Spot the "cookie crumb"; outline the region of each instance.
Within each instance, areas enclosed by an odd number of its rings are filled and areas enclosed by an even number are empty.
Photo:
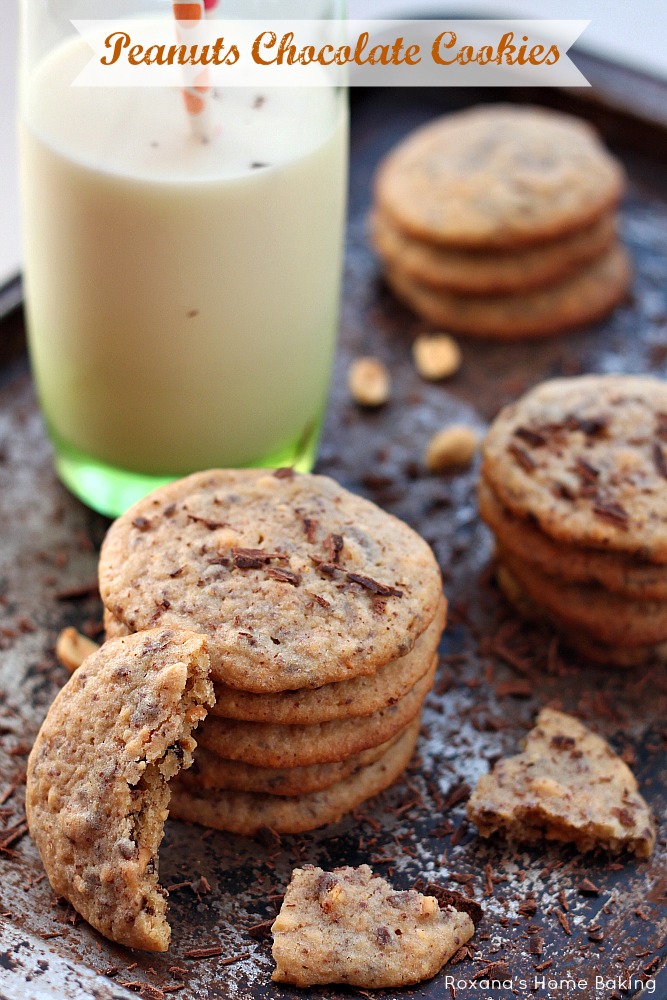
[[[428,381],[436,381],[450,377],[459,370],[462,358],[460,348],[454,339],[447,334],[438,334],[434,335],[419,335],[413,344],[412,351],[415,366],[420,376]]]
[[[56,642],[55,653],[58,661],[69,673],[73,673],[89,655],[97,651],[99,645],[80,633],[74,627],[68,627],[61,631]]]
[[[470,465],[478,448],[478,435],[473,429],[463,425],[452,425],[437,432],[429,441],[425,455],[425,463],[428,469],[434,473],[445,472],[455,468],[464,468]]]
[[[348,370],[348,387],[353,400],[362,407],[374,408],[384,405],[389,400],[391,391],[391,380],[388,370],[381,360],[373,356],[364,356],[353,361]]]

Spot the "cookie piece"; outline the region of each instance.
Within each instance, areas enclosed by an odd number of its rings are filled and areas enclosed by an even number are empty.
[[[628,668],[643,666],[653,662],[660,663],[667,663],[667,641],[653,644],[622,647],[617,644],[608,645],[591,635],[585,628],[564,623],[530,598],[519,582],[505,565],[499,563],[496,568],[496,580],[503,594],[523,618],[536,622],[547,622],[556,628],[567,646],[584,656],[588,660],[601,665]]]
[[[268,723],[248,723],[243,721],[209,717],[198,736],[199,744],[221,757],[259,766],[275,768],[296,767],[335,762],[387,741],[403,729],[419,712],[424,699],[432,687],[437,661],[435,656],[428,671],[400,701],[364,718],[352,718],[311,725],[284,725]]]
[[[435,619],[418,639],[414,647],[407,655],[380,668],[373,675],[360,677],[315,689],[303,689],[272,694],[259,694],[241,691],[221,685],[215,685],[216,705],[210,714],[231,719],[293,725],[308,725],[371,715],[398,702],[430,668],[444,627],[447,604],[443,601]]]
[[[379,667],[408,653],[437,614],[443,590],[438,565],[428,545],[407,525],[327,478],[280,470],[275,475],[265,470],[211,470],[161,488],[138,503],[112,525],[100,553],[100,589],[105,606],[122,625],[134,632],[159,624],[195,629],[208,635],[213,679],[218,683],[254,692],[271,692],[323,685],[374,673]]]
[[[518,756],[498,761],[490,773],[481,777],[467,805],[467,815],[485,838],[499,832],[518,843],[531,843],[543,839],[574,843],[582,853],[599,847],[616,854],[624,849],[642,858],[650,857],[656,837],[655,825],[648,806],[637,790],[637,782],[628,767],[611,749],[608,743],[571,716],[549,709],[543,709],[526,739],[525,748]]]
[[[379,760],[321,791],[293,798],[239,791],[191,789],[178,783],[174,784],[170,812],[173,817],[242,835],[253,835],[263,828],[269,827],[279,834],[301,833],[334,822],[395,782],[409,763],[419,734],[420,719],[416,719],[408,726],[400,737]]]
[[[401,737],[401,733],[386,742],[351,756],[342,761],[289,768],[274,768],[257,766],[222,758],[203,747],[198,747],[192,768],[179,774],[179,782],[191,790],[206,789],[228,789],[291,797],[308,794],[327,788],[378,760]]]
[[[493,423],[484,442],[482,475],[500,503],[517,517],[530,519],[538,529],[557,542],[630,556],[640,563],[667,564],[667,491],[665,487],[667,464],[667,383],[651,377],[615,375],[590,375],[544,382],[515,403],[503,409]]]
[[[618,203],[625,185],[622,167],[603,147],[592,127],[577,118],[540,108],[499,104],[475,108],[443,117],[413,132],[383,160],[375,180],[375,201],[400,230],[420,240],[461,248],[518,248],[552,240],[588,226]]]
[[[182,767],[190,766],[195,743],[191,735],[213,701],[205,636],[163,628],[106,643],[77,669],[54,701],[41,728],[28,761],[26,807],[29,828],[55,893],[66,898],[95,929],[119,944],[151,951],[166,951],[170,939],[165,894],[158,883],[158,853],[170,797],[167,781]]]
[[[467,914],[452,908],[442,909],[434,896],[425,896],[413,889],[397,891],[365,865],[355,868],[347,866],[327,872],[310,864],[293,871],[280,912],[272,926],[274,941],[272,951],[276,967],[271,979],[303,987],[336,983],[368,988],[392,988],[418,983],[435,975],[442,967],[474,933],[474,925]]]
[[[569,583],[596,584],[634,600],[667,601],[667,569],[663,566],[641,562],[634,557],[601,550],[590,549],[555,541],[545,534],[528,518],[520,518],[503,507],[483,479],[478,486],[479,513],[492,530],[501,549],[506,550],[518,559],[528,562],[538,571]]]
[[[583,265],[590,263],[610,248],[616,236],[616,222],[613,214],[606,214],[584,229],[555,241],[520,251],[488,252],[451,248],[413,238],[400,231],[389,218],[377,210],[370,219],[371,240],[376,251],[390,268],[396,268],[404,275],[427,287],[446,289],[461,295],[492,295],[518,293],[562,280]]]
[[[632,277],[627,253],[618,243],[601,256],[562,281],[524,293],[499,296],[463,296],[446,290],[429,288],[404,273],[398,265],[388,268],[386,275],[387,282],[398,298],[430,323],[472,336],[513,340],[543,337],[577,327],[591,324],[600,320],[622,301],[627,292]]]

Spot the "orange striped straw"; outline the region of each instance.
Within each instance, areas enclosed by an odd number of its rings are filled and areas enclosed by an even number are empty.
[[[187,81],[183,89],[183,95],[185,106],[189,116],[195,136],[203,142],[208,142],[211,134],[210,117],[211,110],[210,105],[211,87],[208,67],[204,67],[197,75]],[[192,28],[205,16],[206,8],[206,0],[191,0],[184,2],[173,0],[172,7],[179,31],[179,39],[182,32]]]

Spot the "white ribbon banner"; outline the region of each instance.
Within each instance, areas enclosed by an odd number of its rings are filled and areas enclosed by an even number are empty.
[[[566,53],[588,24],[588,20],[377,20],[358,21],[306,20],[202,20],[177,33],[174,19],[127,19],[120,21],[78,20],[71,22],[92,48],[91,59],[74,83],[79,86],[182,86],[184,76],[207,70],[211,86],[271,86],[589,86],[588,82]]]

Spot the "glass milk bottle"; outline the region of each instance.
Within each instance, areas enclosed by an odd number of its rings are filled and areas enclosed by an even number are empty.
[[[55,452],[56,469],[63,482],[88,505],[114,516],[157,485],[191,472],[212,467],[292,465],[303,471],[313,464],[326,400],[338,320],[347,177],[347,109],[345,92],[331,87],[228,89],[210,94],[208,131],[204,137],[191,125],[180,90],[172,87],[71,87],[93,52],[70,23],[77,18],[171,17],[171,4],[162,0],[103,0],[22,0],[20,115],[24,269],[29,347],[40,402]],[[264,0],[258,3],[222,0],[217,17],[337,17],[339,0]]]

